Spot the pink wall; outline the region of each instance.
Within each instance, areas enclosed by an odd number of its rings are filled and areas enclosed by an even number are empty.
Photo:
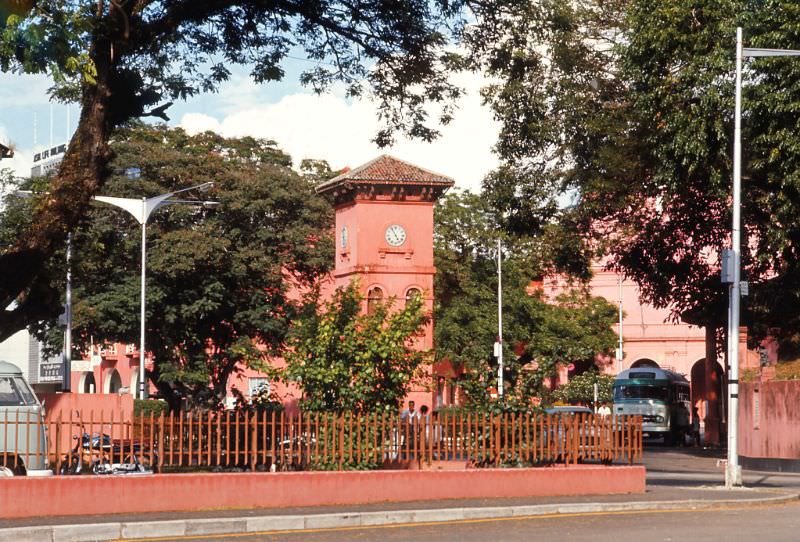
[[[683,374],[690,379],[692,370],[696,363],[705,359],[705,329],[681,322],[674,322],[669,310],[656,308],[640,301],[640,290],[633,281],[624,280],[622,285],[623,325],[622,329],[624,357],[621,366],[612,357],[605,369],[610,373],[615,374],[642,359],[651,359],[661,366]],[[620,275],[605,269],[600,262],[592,267],[593,276],[590,285],[592,295],[603,297],[616,307],[620,298],[619,283]],[[741,328],[740,339],[740,353],[741,367],[758,367],[759,352],[746,350],[747,328]],[[561,277],[548,277],[544,285],[546,295],[554,297],[565,288],[566,284]],[[775,350],[770,348],[770,359],[776,358]],[[619,335],[619,324],[614,324],[613,330]]]
[[[365,199],[357,197],[354,201],[336,207],[336,244],[334,278],[337,286],[345,286],[358,276],[364,296],[372,287],[380,287],[386,298],[395,297],[398,304],[404,303],[408,289],[415,288],[423,293],[426,310],[432,313],[434,300],[433,281],[435,271],[433,257],[433,201],[399,200],[388,198]],[[407,400],[414,400],[417,408],[426,405],[433,408],[434,396],[430,390],[420,386],[409,393]],[[386,227],[395,224],[401,225],[406,233],[406,241],[398,247],[389,246],[385,238]],[[418,349],[428,350],[433,348],[433,324],[430,324],[416,341]],[[348,232],[347,244],[343,245],[341,233],[345,227]]]
[[[39,478],[0,478],[0,516],[6,518],[71,515],[98,514],[139,513],[161,511],[186,511],[224,508],[229,509],[270,508],[416,501],[422,496],[428,499],[456,499],[641,493],[645,492],[645,470],[643,466],[579,466],[531,469],[484,469],[453,471],[387,471],[207,474],[173,474],[136,477],[114,477],[86,476]]]
[[[740,383],[739,453],[744,456],[754,458],[800,459],[800,385],[800,381],[769,381],[771,382]]]
[[[60,419],[64,421],[72,419],[75,423],[71,431],[67,429],[60,433],[56,431],[55,426],[50,426],[48,437],[50,441],[50,450],[55,452],[56,448],[55,438],[59,440],[57,448],[61,454],[74,446],[73,436],[78,436],[82,431],[80,423],[85,424],[85,431],[89,433],[102,433],[111,434],[115,438],[121,438],[128,435],[123,435],[121,427],[117,425],[111,426],[112,416],[114,421],[129,420],[133,418],[133,397],[128,394],[121,395],[111,394],[44,393],[39,395],[39,399],[45,403],[46,422],[54,422]]]

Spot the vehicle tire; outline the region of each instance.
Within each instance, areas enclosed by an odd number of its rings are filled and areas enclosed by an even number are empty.
[[[65,460],[61,467],[61,475],[76,475],[81,473],[81,458],[77,455],[69,455]]]

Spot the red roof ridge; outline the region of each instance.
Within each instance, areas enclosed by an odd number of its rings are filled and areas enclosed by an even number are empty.
[[[454,180],[449,177],[386,154],[383,154],[351,170],[345,171],[336,177],[320,184],[315,190],[319,193],[324,192],[338,185],[348,181],[363,182],[384,182],[444,185],[448,187],[454,185]]]

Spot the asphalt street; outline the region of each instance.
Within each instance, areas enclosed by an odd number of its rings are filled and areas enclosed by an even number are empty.
[[[454,542],[525,542],[533,540],[583,542],[661,542],[676,541],[709,542],[726,541],[796,542],[800,537],[800,503],[778,506],[750,508],[733,508],[709,511],[681,510],[666,512],[636,512],[542,516],[524,519],[477,520],[432,524],[387,526],[374,528],[336,529],[290,533],[271,533],[213,538],[201,537],[204,542],[236,541],[241,542],[330,542],[346,540],[369,542],[431,541]],[[160,542],[173,542],[195,540],[191,537],[160,539]]]
[[[726,457],[725,450],[693,448],[675,448],[658,445],[652,445],[645,448],[644,461],[647,471],[647,486],[724,486],[724,462]],[[769,489],[773,488],[800,489],[800,474],[784,473],[772,473],[757,471],[743,471],[743,484],[748,487]],[[800,533],[796,539],[800,541]]]

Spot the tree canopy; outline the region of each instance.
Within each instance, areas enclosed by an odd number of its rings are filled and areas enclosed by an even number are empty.
[[[49,197],[39,199],[33,209],[34,219],[0,255],[0,339],[50,315],[35,299],[48,294],[44,265],[86,213],[91,200],[109,176],[109,162],[113,155],[108,143],[112,131],[131,119],[149,115],[166,119],[170,101],[213,90],[230,77],[233,65],[247,66],[254,81],[264,83],[284,78],[283,63],[290,55],[302,55],[313,64],[301,77],[301,82],[320,92],[334,83],[343,83],[349,96],[368,95],[377,101],[384,128],[376,136],[378,143],[387,144],[397,130],[427,140],[437,133],[428,121],[430,103],[441,104],[439,120],[448,121],[459,89],[448,81],[449,69],[463,67],[458,55],[447,49],[451,39],[458,40],[468,19],[494,13],[500,1],[436,0],[361,1],[356,3],[339,0],[75,0],[68,2],[58,0],[18,1],[7,3],[0,20],[0,70],[9,73],[44,73],[53,78],[52,98],[81,104],[79,123],[63,160],[48,187]]]
[[[392,299],[372,306],[372,310],[364,313],[365,299],[359,292],[358,282],[354,281],[349,286],[337,288],[330,300],[309,305],[310,310],[295,322],[285,356],[287,364],[285,370],[275,372],[284,381],[295,384],[303,391],[302,404],[304,409],[320,412],[372,413],[382,411],[395,412],[413,386],[426,385],[424,364],[430,361],[430,354],[417,348],[415,344],[416,335],[429,323],[430,316],[424,312],[422,296],[415,296],[406,301],[403,307],[395,306],[396,300]]]
[[[616,309],[602,298],[593,298],[579,283],[572,287],[566,286],[560,295],[551,299],[539,288],[544,271],[552,269],[552,255],[561,251],[549,248],[549,237],[530,238],[502,236],[504,246],[502,267],[503,308],[504,390],[507,405],[529,406],[532,398],[548,398],[547,380],[556,375],[559,367],[573,364],[579,372],[595,365],[596,356],[609,353],[617,337],[612,330]],[[437,204],[435,218],[436,299],[435,312],[435,339],[437,360],[448,360],[462,376],[458,383],[471,405],[485,405],[490,399],[490,390],[496,387],[498,365],[493,353],[493,345],[497,337],[497,287],[496,242],[501,231],[487,202],[479,195],[453,192]]]
[[[333,223],[330,206],[313,192],[315,180],[297,174],[289,167],[292,161],[271,142],[249,138],[229,139],[210,133],[188,136],[183,130],[137,125],[115,131],[110,176],[104,191],[120,197],[152,196],[213,180],[213,191],[203,195],[220,203],[211,209],[189,205],[171,205],[154,213],[147,225],[147,311],[146,346],[155,359],[151,379],[165,398],[174,405],[183,396],[213,404],[225,397],[227,378],[243,366],[259,368],[284,345],[289,323],[301,310],[303,299],[297,299],[296,290],[309,289],[328,271],[332,246],[327,232]],[[73,234],[74,332],[76,348],[85,352],[91,341],[138,343],[141,233],[138,223],[122,210],[96,202]],[[62,255],[57,254],[45,266],[54,290],[63,290],[64,270]],[[28,202],[12,202],[3,219],[25,218]],[[60,299],[54,298],[53,312],[60,310]],[[1,231],[14,233],[7,221]]]
[[[800,37],[794,25],[798,11],[792,3],[722,0],[700,3],[684,1],[666,3],[647,0],[609,2],[590,0],[582,2],[529,2],[509,24],[508,36],[489,49],[483,61],[498,82],[486,92],[503,127],[497,148],[503,159],[502,174],[487,179],[486,191],[512,231],[526,231],[536,220],[556,218],[583,239],[614,268],[636,280],[645,300],[691,323],[719,327],[726,319],[727,294],[719,279],[718,251],[729,244],[734,91],[735,27],[744,26],[746,47],[800,48]],[[743,223],[744,227],[743,276],[753,284],[745,321],[756,340],[775,327],[791,330],[797,321],[800,232],[798,186],[800,140],[795,133],[800,116],[800,63],[790,58],[749,59],[745,67],[743,136],[744,146]]]

